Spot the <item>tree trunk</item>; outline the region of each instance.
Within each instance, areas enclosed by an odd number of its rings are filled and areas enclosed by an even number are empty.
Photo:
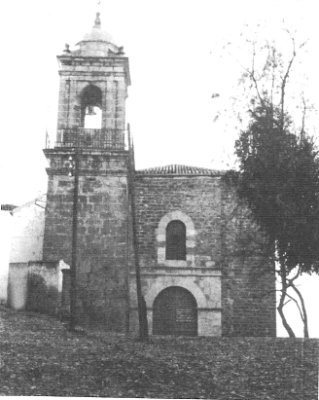
[[[306,308],[304,299],[301,293],[297,287],[292,283],[291,286],[293,290],[294,290],[299,298],[301,306],[303,316],[302,319],[303,324],[304,336],[305,338],[309,338],[308,320]]]
[[[288,285],[287,287],[287,282],[286,271],[284,265],[280,264],[280,271],[279,273],[281,278],[281,282],[282,286],[280,300],[277,309],[282,321],[282,323],[287,332],[289,336],[289,337],[294,338],[296,337],[291,327],[288,323],[283,311],[284,303],[285,305],[285,300],[287,293]]]
[[[278,306],[277,309],[282,321],[282,323],[287,332],[289,336],[290,337],[294,338],[296,337],[292,329],[288,323],[285,317],[283,310],[284,304],[284,300],[286,296],[287,295],[283,292],[281,292],[281,298]]]

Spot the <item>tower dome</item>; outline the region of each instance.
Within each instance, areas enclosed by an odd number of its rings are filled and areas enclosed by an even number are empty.
[[[80,47],[77,52],[79,56],[100,57],[105,57],[109,55],[109,52],[114,53],[118,55],[119,49],[114,43],[112,36],[105,31],[101,29],[100,13],[98,12],[96,15],[95,23],[90,32],[86,33],[81,41],[76,44]]]

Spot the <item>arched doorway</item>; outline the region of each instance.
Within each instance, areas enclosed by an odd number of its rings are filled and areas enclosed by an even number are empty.
[[[181,287],[173,286],[165,289],[158,294],[154,301],[153,308],[153,335],[177,335],[197,336],[197,305],[194,296],[187,290]]]

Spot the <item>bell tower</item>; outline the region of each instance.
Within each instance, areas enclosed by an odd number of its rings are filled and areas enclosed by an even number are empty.
[[[112,37],[101,28],[100,16],[98,12],[93,27],[77,45],[76,49],[71,51],[67,44],[63,54],[58,56],[60,81],[56,141],[54,147],[43,151],[49,162],[47,201],[43,253],[44,261],[54,263],[62,260],[71,266],[74,251],[76,255],[76,303],[78,319],[102,321],[111,329],[124,330],[128,323],[128,289],[129,253],[132,247],[130,229],[130,210],[128,196],[128,176],[129,154],[127,146],[125,115],[125,103],[130,82],[128,58],[124,56],[123,48],[115,45]],[[73,243],[76,237],[76,249]]]
[[[60,67],[60,79],[57,146],[72,146],[76,143],[81,147],[93,147],[101,149],[111,148],[124,150],[125,146],[125,100],[127,96],[127,88],[130,82],[128,58],[124,57],[123,48],[113,44],[113,40],[110,35],[102,30],[99,13],[97,13],[93,29],[77,44],[78,49],[71,52],[67,44],[62,55],[58,56]]]

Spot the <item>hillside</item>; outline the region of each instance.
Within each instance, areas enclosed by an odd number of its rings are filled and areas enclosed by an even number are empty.
[[[119,334],[109,334],[102,330],[85,328],[76,334],[69,333],[62,323],[53,318],[38,314],[15,312],[2,308],[0,314],[1,347],[0,388],[0,395],[97,396],[112,397],[185,398],[206,398],[222,400],[248,399],[255,400],[291,400],[313,400],[317,399],[318,371],[318,341],[297,339],[231,338],[195,338],[153,337],[145,344]]]

